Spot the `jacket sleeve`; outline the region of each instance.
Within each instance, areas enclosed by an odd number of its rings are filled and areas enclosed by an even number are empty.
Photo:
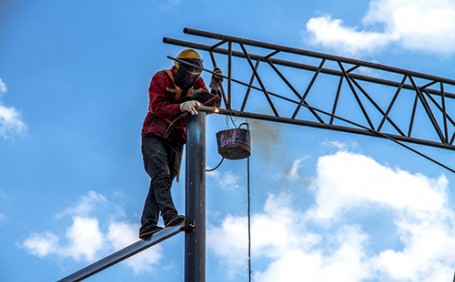
[[[199,78],[196,82],[193,88],[195,89],[199,89],[201,88],[208,92],[208,90],[203,79],[200,76]]]
[[[171,97],[166,94],[166,87],[169,85],[166,82],[167,77],[162,73],[159,72],[153,76],[149,89],[150,106],[150,110],[157,116],[161,118],[171,120],[181,113],[180,106],[177,102],[173,102]]]

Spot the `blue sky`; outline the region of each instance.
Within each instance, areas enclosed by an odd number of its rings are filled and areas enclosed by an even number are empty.
[[[182,48],[161,43],[163,36],[198,41],[182,33],[183,28],[188,27],[283,45],[357,58],[449,78],[455,77],[455,4],[448,0],[428,1],[421,0],[319,1],[163,1],[148,0],[126,1],[24,1],[2,0],[0,4],[0,239],[0,281],[55,281],[135,241],[149,180],[143,169],[140,148],[140,130],[147,108],[147,89],[151,76],[158,70],[169,67],[173,63],[165,56],[175,56]],[[454,174],[387,140],[317,129],[249,120],[252,134],[251,180],[252,198],[252,268],[254,281],[448,281],[453,278],[455,238]],[[226,161],[207,177],[207,281],[247,281],[246,182],[246,160]],[[183,281],[183,233],[92,277],[86,281]],[[214,135],[226,127],[226,117],[211,115],[207,121],[207,163],[210,168],[219,162]],[[455,167],[453,151],[412,145],[451,168]],[[184,211],[184,182],[173,185],[174,199],[179,210]],[[251,74],[246,72],[236,77],[247,82]],[[451,114],[455,108],[453,102],[447,106]],[[204,62],[211,59],[203,53]]]

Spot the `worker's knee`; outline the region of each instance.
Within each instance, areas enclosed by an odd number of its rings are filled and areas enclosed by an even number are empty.
[[[168,174],[163,174],[152,178],[152,181],[154,188],[159,190],[170,189],[172,184],[172,179],[170,175]]]

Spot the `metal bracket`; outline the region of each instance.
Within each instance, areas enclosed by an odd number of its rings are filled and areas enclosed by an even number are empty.
[[[186,218],[183,224],[185,226],[181,227],[183,228],[183,231],[188,232],[193,232],[195,229],[195,222],[187,218]]]

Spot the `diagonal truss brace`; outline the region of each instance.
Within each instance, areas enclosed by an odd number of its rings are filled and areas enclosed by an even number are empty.
[[[228,94],[223,96],[223,101],[227,110],[261,117],[266,120],[328,129],[391,139],[440,148],[455,150],[455,80],[365,61],[289,47],[199,30],[185,28],[184,33],[197,36],[204,44],[169,38],[162,39],[165,43],[192,48],[208,52],[214,66],[219,66],[220,59],[216,61],[215,55],[228,61],[226,77],[228,86]],[[236,73],[238,66],[243,64],[251,73],[250,81],[244,82],[239,76],[244,77],[245,71]],[[233,93],[233,83],[247,88],[243,96],[237,89]],[[282,81],[282,86],[275,90],[274,85],[278,81]],[[258,101],[265,101],[259,108]],[[309,80],[305,85],[301,82]]]

